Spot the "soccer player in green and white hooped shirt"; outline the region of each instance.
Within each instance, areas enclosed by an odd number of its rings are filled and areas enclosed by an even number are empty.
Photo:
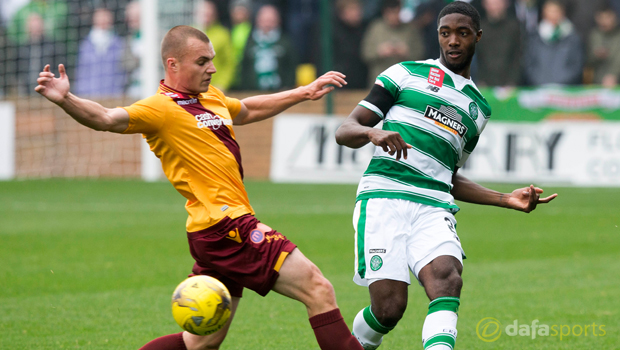
[[[534,210],[537,204],[550,202],[557,194],[540,199],[541,189],[530,186],[505,194],[485,188],[457,174],[476,144],[491,114],[489,105],[470,79],[470,66],[476,44],[482,37],[479,13],[468,3],[458,1],[449,4],[440,12],[438,20],[438,39],[441,47],[439,59],[415,62],[403,62],[389,68],[379,76],[369,94],[353,111],[337,132],[336,139],[339,144],[358,148],[370,142],[376,145],[375,153],[359,185],[353,222],[356,232],[356,270],[354,280],[359,285],[368,286],[372,304],[360,311],[354,321],[353,332],[365,349],[376,349],[381,343],[384,335],[394,328],[406,309],[410,269],[424,288],[430,300],[429,309],[422,331],[423,349],[444,350],[455,348],[457,313],[460,301],[462,262],[465,255],[457,235],[454,215],[459,209],[453,200],[510,208],[526,212]],[[372,128],[383,119],[383,129]]]

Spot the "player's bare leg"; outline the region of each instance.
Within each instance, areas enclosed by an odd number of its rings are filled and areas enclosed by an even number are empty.
[[[219,349],[226,336],[237,309],[240,299],[239,297],[232,297],[231,314],[225,325],[217,332],[213,334],[205,336],[200,336],[185,332],[172,334],[155,339],[143,346],[140,350],[196,350]]]
[[[381,343],[384,335],[394,328],[402,317],[407,307],[408,293],[408,286],[407,282],[386,279],[373,282],[368,286],[371,300],[371,305],[360,311],[355,318],[353,328],[353,333],[358,340],[366,350],[376,349]]]
[[[206,350],[219,349],[225,338],[229,329],[241,298],[237,297],[232,297],[231,314],[228,320],[222,329],[210,335],[202,336],[195,335],[188,332],[183,332],[183,337],[187,350]]]
[[[280,274],[273,288],[274,291],[286,296],[301,301],[307,308],[309,318],[310,317],[336,309],[337,307],[334,290],[331,284],[322,274],[318,267],[303,255],[303,254],[297,247],[285,260],[279,272]]]
[[[384,326],[393,328],[401,319],[407,307],[408,295],[408,284],[405,282],[385,279],[387,280],[379,280],[369,285],[369,290],[371,301],[372,311],[377,320]]]
[[[460,276],[462,271],[462,266],[459,260],[451,256],[440,256],[420,270],[419,277],[431,302],[423,330],[424,347],[427,348],[434,344],[433,350],[444,350],[453,348],[456,336],[456,311],[458,307],[462,280]],[[354,321],[353,332],[365,349],[370,350],[377,349],[381,343],[384,335],[394,328],[406,310],[408,294],[407,295],[408,284],[404,282],[386,279],[373,282],[368,286],[372,305],[359,312]],[[444,342],[450,345],[436,345]]]
[[[303,255],[300,250],[296,248],[286,258],[279,272],[279,276],[273,288],[274,291],[291,298],[300,301],[306,306],[310,321],[321,350],[346,350],[351,349],[362,350],[361,346],[351,334],[341,315],[336,303],[335,293],[332,285],[322,274],[318,267]]]
[[[461,276],[463,268],[459,260],[452,256],[439,256],[430,263],[421,269],[418,276],[424,287],[427,295],[431,301],[439,297],[449,296],[452,297],[459,297],[463,283]]]
[[[421,269],[418,276],[424,287],[427,295],[431,301],[429,305],[429,311],[424,324],[422,333],[424,349],[432,347],[433,350],[449,350],[453,349],[455,344],[457,333],[456,327],[457,323],[457,313],[460,302],[460,294],[463,283],[461,276],[463,267],[460,261],[456,258],[452,256],[439,256],[430,263]]]

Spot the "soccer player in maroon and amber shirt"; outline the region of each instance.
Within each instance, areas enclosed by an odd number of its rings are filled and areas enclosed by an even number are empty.
[[[160,158],[166,176],[177,190],[187,199],[186,208],[188,212],[187,233],[191,252],[195,262],[192,273],[214,276],[225,284],[233,296],[231,316],[224,328],[212,335],[199,336],[184,332],[158,338],[143,346],[143,350],[218,349],[224,340],[238,306],[243,288],[249,288],[264,296],[271,290],[300,301],[305,305],[320,348],[333,350],[362,349],[347,327],[337,306],[333,287],[316,266],[300,252],[298,248],[284,236],[256,219],[242,181],[243,177],[239,148],[231,125],[243,125],[267,119],[302,101],[319,99],[337,87],[346,84],[343,73],[328,72],[309,85],[274,94],[251,97],[241,100],[226,97],[222,92],[210,85],[211,76],[217,72],[212,60],[216,54],[207,36],[199,30],[186,26],[176,26],[168,32],[162,41],[162,58],[166,72],[157,94],[127,107],[108,109],[92,101],[79,98],[69,92],[69,81],[63,65],[59,66],[60,78],[55,78],[48,65],[40,74],[36,91],[62,108],[79,123],[96,130],[124,133],[143,133],[153,152]]]

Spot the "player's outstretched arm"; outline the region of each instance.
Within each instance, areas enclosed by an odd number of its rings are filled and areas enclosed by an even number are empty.
[[[238,115],[232,120],[235,125],[242,125],[257,122],[272,117],[301,102],[309,100],[318,100],[328,93],[332,91],[337,87],[341,87],[347,84],[343,73],[331,71],[326,73],[308,85],[299,87],[294,89],[267,95],[260,95],[246,98],[242,100],[242,108]]]
[[[129,114],[122,108],[108,109],[93,101],[82,99],[70,93],[70,83],[64,65],[60,64],[58,68],[60,77],[56,78],[54,74],[50,70],[50,66],[46,65],[37,80],[38,86],[35,87],[35,91],[59,106],[76,121],[94,130],[120,133],[127,129],[129,122]]]
[[[354,109],[344,122],[338,129],[335,136],[338,144],[353,148],[359,148],[371,142],[375,145],[381,147],[386,152],[392,155],[396,154],[396,159],[407,158],[407,152],[412,146],[406,143],[400,133],[373,128],[382,120],[378,115],[368,109],[358,105]]]
[[[484,187],[474,182],[455,172],[452,179],[453,187],[451,193],[456,200],[472,203],[510,208],[528,213],[534,210],[539,203],[547,203],[557,197],[557,193],[545,198],[539,198],[543,190],[532,185],[515,190],[511,193],[501,193]]]

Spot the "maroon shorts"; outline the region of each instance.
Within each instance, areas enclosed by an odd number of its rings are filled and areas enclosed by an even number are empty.
[[[295,249],[296,245],[291,242],[282,234],[261,223],[253,215],[245,215],[236,219],[224,218],[215,225],[200,231],[187,233],[191,253],[196,262],[192,271],[194,275],[208,275],[218,279],[227,287],[232,296],[241,298],[243,288],[249,288],[264,297],[272,289],[279,275],[279,270],[287,255]]]

